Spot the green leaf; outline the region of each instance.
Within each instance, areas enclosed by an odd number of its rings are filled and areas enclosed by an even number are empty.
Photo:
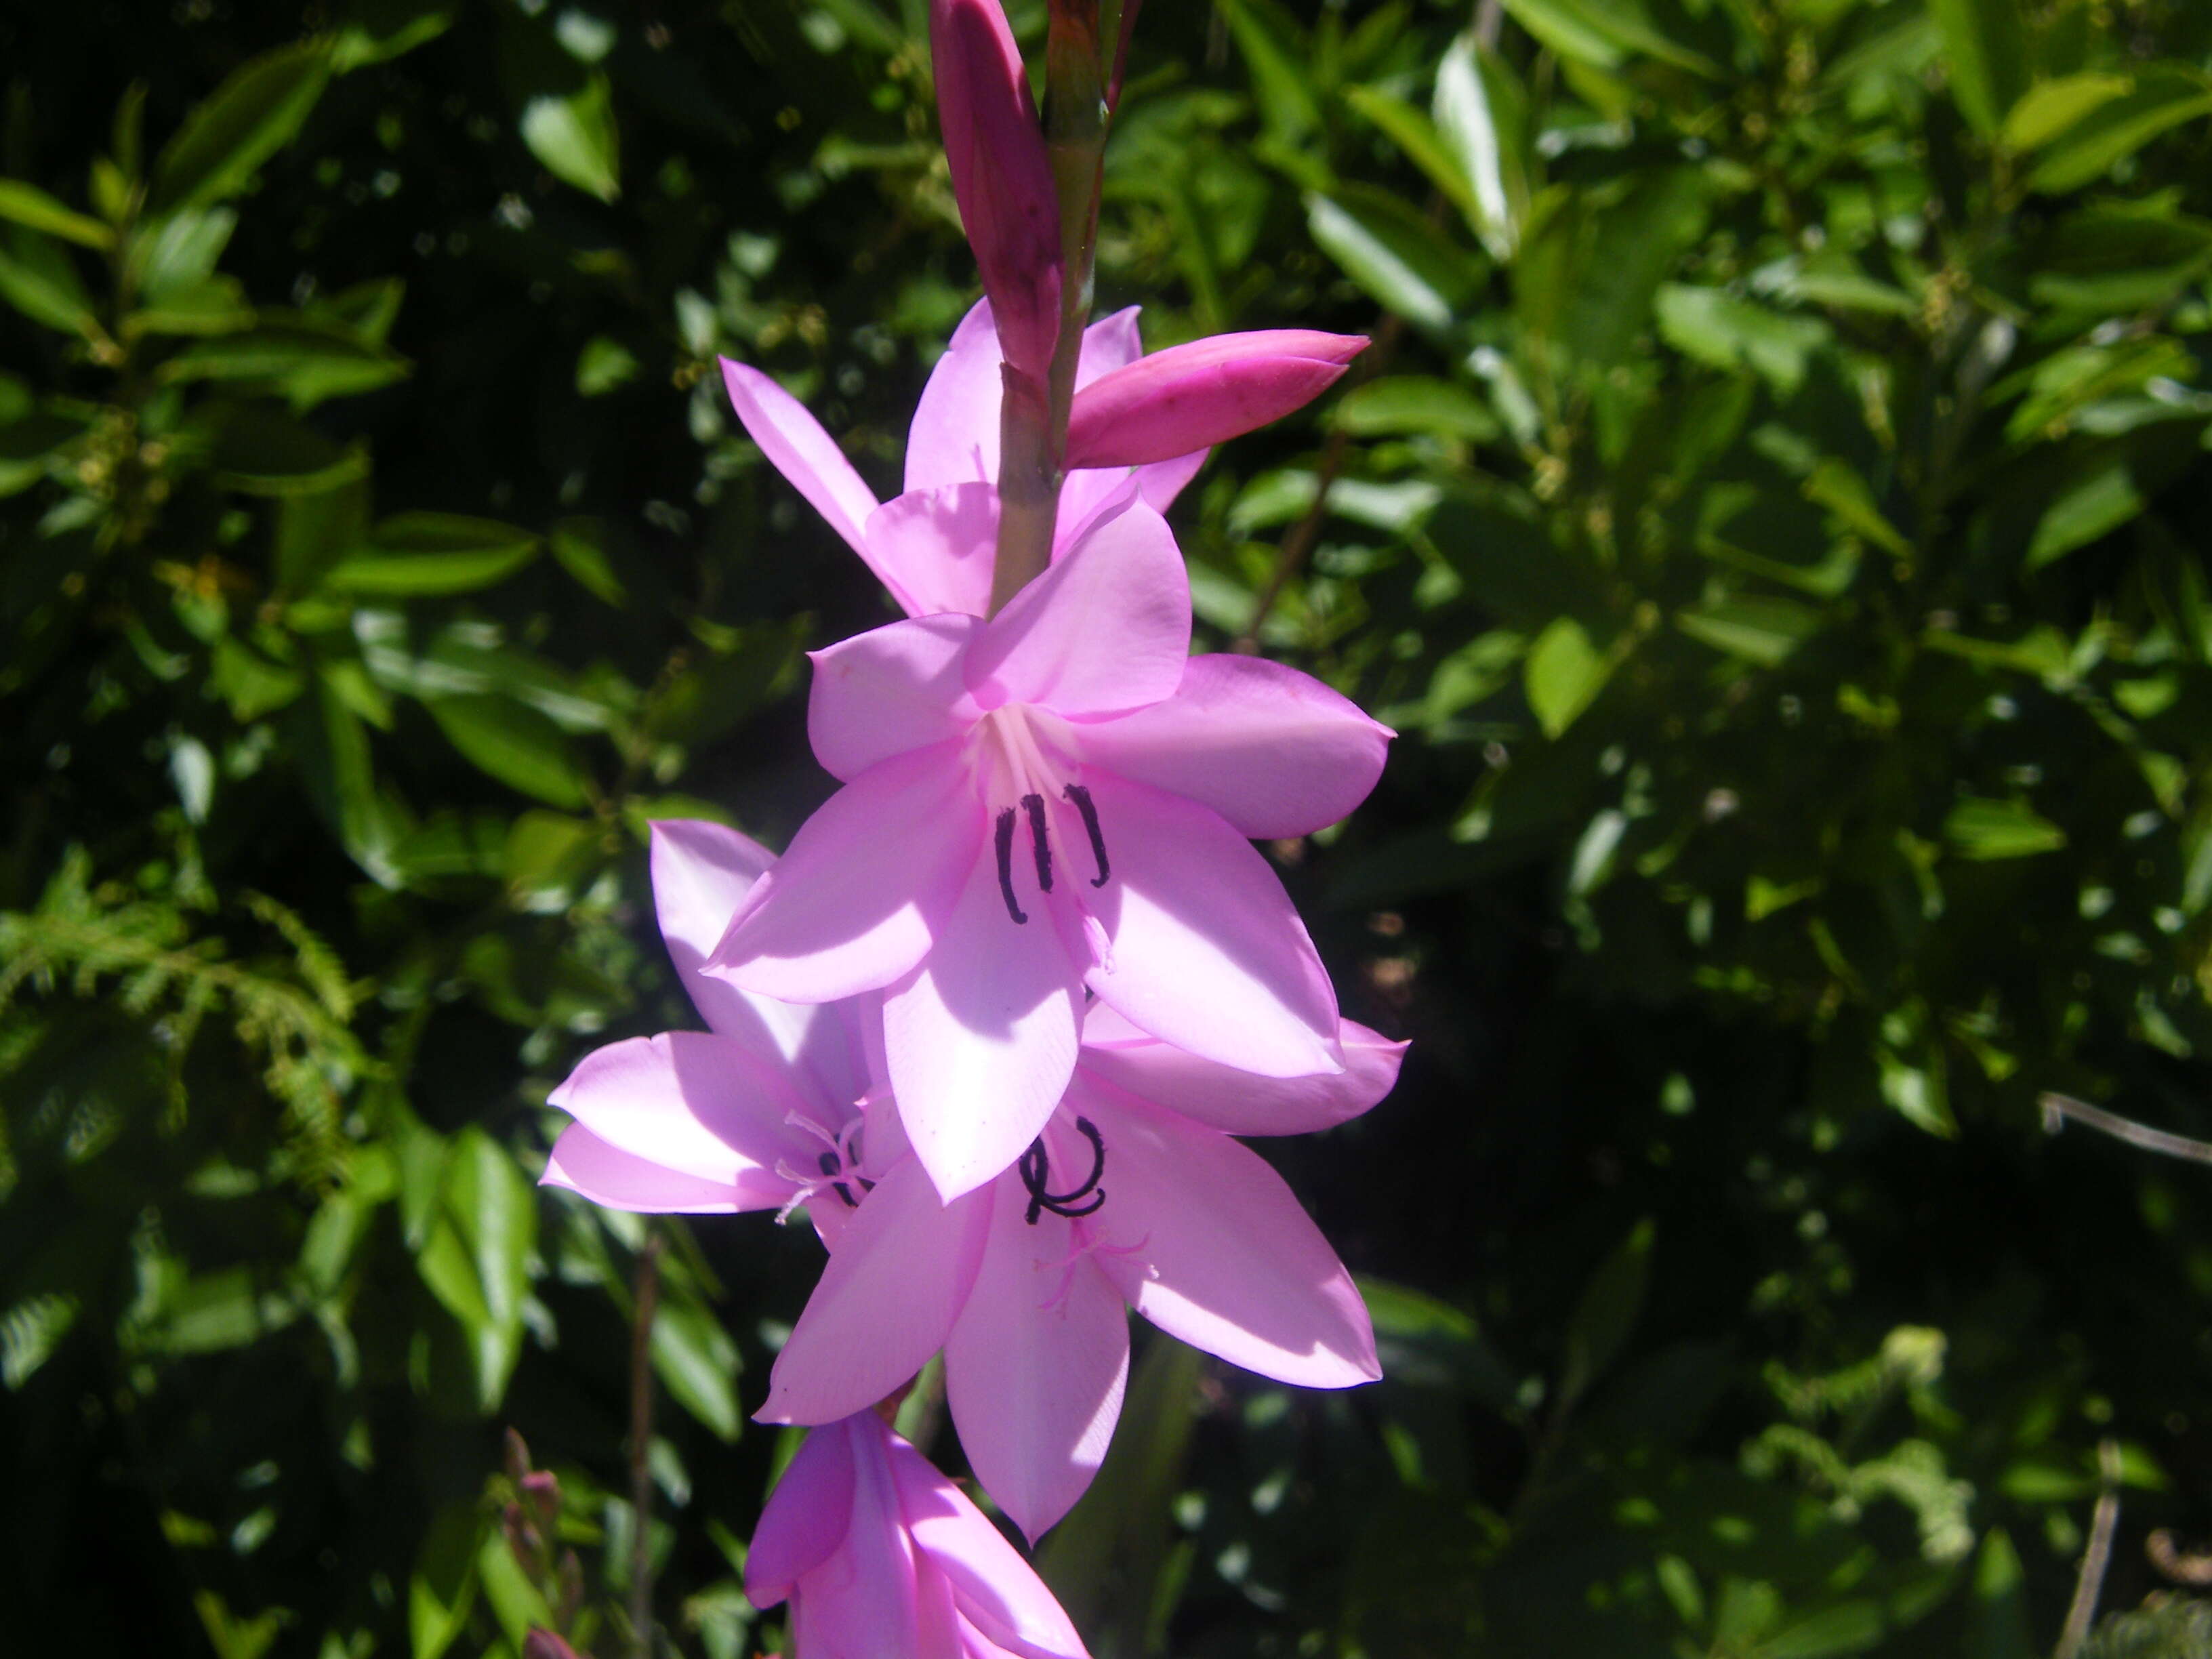
[[[1940,30],[1950,70],[1950,83],[1954,100],[1971,126],[1984,138],[1994,138],[2027,87],[2026,32],[2018,0],[1931,0],[1929,8]]]
[[[547,544],[555,559],[569,575],[602,602],[619,608],[627,602],[627,593],[604,548],[605,527],[593,520],[565,520],[555,526]]]
[[[1419,434],[1480,443],[1496,441],[1502,434],[1502,425],[1484,400],[1465,387],[1440,378],[1407,375],[1373,380],[1346,394],[1334,409],[1332,422],[1353,435],[1365,437]]]
[[[1506,11],[1543,45],[1576,64],[1606,71],[1622,68],[1632,56],[1642,54],[1706,77],[1717,77],[1720,69],[1706,57],[1670,39],[1654,25],[1638,0],[1505,0]]]
[[[1668,344],[1698,362],[1725,371],[1746,368],[1765,380],[1779,396],[1795,394],[1804,381],[1811,354],[1826,343],[1832,334],[1827,325],[1815,319],[1784,314],[1713,288],[1666,284],[1656,290],[1656,303],[1660,333]]]
[[[439,1212],[416,1264],[432,1292],[463,1326],[470,1340],[479,1410],[488,1413],[496,1409],[520,1352],[525,1301],[529,1292],[528,1265],[536,1244],[536,1194],[508,1152],[482,1130],[470,1126],[456,1135],[445,1166]]]
[[[0,426],[0,499],[29,489],[62,461],[57,452],[84,432],[80,423],[55,416],[35,414]]]
[[[1461,1309],[1395,1282],[1360,1275],[1358,1285],[1371,1317],[1384,1373],[1396,1383],[1420,1387],[1452,1389],[1500,1413],[1512,1414],[1516,1409],[1517,1383],[1504,1362],[1481,1334],[1476,1321]]]
[[[520,135],[533,155],[554,176],[609,204],[620,194],[618,141],[610,83],[604,72],[593,70],[580,90],[567,94],[544,94],[531,98],[522,112],[520,125]]]
[[[2212,112],[2212,88],[2203,75],[2192,70],[2161,69],[2143,72],[2130,93],[2102,101],[2045,149],[2027,179],[2030,188],[2049,194],[2075,190],[2102,177],[2114,164],[2173,127]]]
[[[410,372],[406,360],[383,347],[354,337],[349,332],[301,319],[277,320],[264,312],[253,329],[194,343],[162,364],[162,377],[173,381],[215,380],[260,384],[284,396],[299,413],[331,397],[353,395],[398,382]]]
[[[102,251],[112,246],[116,237],[112,228],[98,220],[76,212],[35,186],[21,180],[0,178],[0,217],[41,232]]]
[[[1648,1217],[1638,1221],[1629,1234],[1595,1270],[1582,1293],[1567,1328],[1559,1391],[1562,1407],[1571,1406],[1619,1358],[1640,1316],[1648,1291],[1656,1224]]]
[[[409,1623],[411,1659],[438,1659],[465,1631],[477,1586],[477,1549],[485,1528],[473,1501],[458,1498],[444,1506],[423,1536],[409,1582]]]
[[[2019,801],[1969,798],[1958,801],[1947,815],[1942,828],[1943,836],[1956,854],[1970,860],[1993,860],[2029,856],[2060,849],[2068,844],[2064,831]]]
[[[1581,623],[1571,617],[1560,617],[1546,627],[1532,644],[1523,664],[1523,684],[1528,701],[1547,737],[1558,739],[1601,691],[1616,665],[1614,658],[1596,649]]]
[[[368,549],[341,560],[324,574],[322,586],[333,591],[367,595],[409,596],[442,595],[474,591],[501,580],[531,561],[538,550],[538,539],[526,532],[494,521],[458,515],[413,512],[388,518],[376,527]]]
[[[2001,134],[2006,147],[2019,153],[2038,149],[2069,130],[2092,112],[2133,89],[2134,82],[2129,76],[2106,73],[2084,73],[2040,82],[2031,88],[2007,112]]]
[[[1505,263],[1514,257],[1534,192],[1528,147],[1527,95],[1512,68],[1493,50],[1481,46],[1471,32],[1456,38],[1439,64],[1432,105],[1436,129],[1467,179],[1471,208],[1462,208],[1491,257]]]
[[[155,168],[147,205],[149,215],[164,215],[179,208],[202,206],[240,192],[262,165],[295,135],[319,96],[329,73],[329,42],[317,39],[268,52],[242,66],[193,109],[165,148]]]
[[[740,1370],[739,1350],[709,1309],[694,1302],[666,1300],[657,1309],[649,1345],[653,1370],[673,1398],[725,1443],[738,1437],[742,1418],[735,1383]]]
[[[1431,118],[1393,94],[1376,87],[1355,86],[1344,90],[1345,101],[1395,144],[1430,179],[1443,195],[1472,222],[1479,213],[1470,179],[1445,146]]]
[[[296,709],[293,738],[301,760],[311,800],[337,832],[342,845],[360,866],[382,886],[397,888],[402,873],[394,856],[397,848],[414,830],[412,817],[403,803],[380,787],[374,775],[366,730],[332,677],[339,665],[328,665],[319,672],[316,700]]]
[[[1768,668],[1780,664],[1820,627],[1821,612],[1797,601],[1778,597],[1742,595],[1683,609],[1675,612],[1674,623],[1683,633],[1717,649]]]
[[[61,331],[86,337],[97,337],[100,332],[89,298],[66,251],[36,233],[20,226],[11,227],[4,243],[0,243],[0,296],[31,319]]]
[[[1450,327],[1456,309],[1475,291],[1481,272],[1473,260],[1443,240],[1419,214],[1402,202],[1380,191],[1347,186],[1333,196],[1313,192],[1306,197],[1309,228],[1316,243],[1373,299],[1422,328],[1440,331]]]
[[[2025,568],[2034,570],[2098,539],[2136,518],[2147,504],[2136,486],[2126,459],[2115,456],[2107,458],[2066,485],[2039,521],[2026,556]]]
[[[1825,458],[1816,465],[1802,487],[1806,497],[1828,508],[1850,528],[1900,558],[1911,556],[1911,544],[1881,511],[1866,481],[1846,463],[1833,458]]]
[[[279,498],[327,492],[368,476],[370,460],[364,447],[343,447],[271,406],[243,404],[222,411],[211,454],[219,483],[244,494]]]
[[[1285,145],[1296,146],[1322,125],[1320,106],[1310,76],[1312,59],[1296,22],[1270,0],[1223,0],[1222,9],[1258,91],[1257,106],[1269,136]]]
[[[585,772],[560,728],[538,710],[500,696],[468,695],[440,697],[425,704],[454,747],[483,771],[521,792],[557,807],[579,810],[588,804]]]
[[[619,342],[605,336],[597,336],[587,341],[579,354],[574,380],[577,394],[586,398],[604,395],[634,380],[640,368],[635,356]]]

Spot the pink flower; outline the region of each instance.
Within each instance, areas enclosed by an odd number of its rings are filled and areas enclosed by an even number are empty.
[[[742,424],[773,464],[865,560],[909,616],[986,611],[997,526],[1002,350],[988,299],[967,313],[927,381],[911,424],[902,495],[881,507],[827,432],[768,374],[725,358],[725,386]],[[1222,335],[1143,356],[1133,307],[1089,326],[1077,368],[1068,463],[1057,517],[1055,558],[1063,554],[1132,478],[1145,504],[1163,513],[1204,461],[1206,447],[1290,412],[1329,385],[1366,342],[1358,337],[1295,331]]]
[[[1149,1034],[1218,1063],[1273,1078],[1334,1072],[1341,1064],[1334,988],[1280,881],[1249,839],[1300,836],[1344,817],[1373,787],[1391,733],[1335,693],[1294,670],[1243,655],[1188,657],[1191,616],[1183,561],[1164,520],[1126,485],[1060,560],[991,620],[949,612],[890,623],[816,653],[809,730],[817,758],[846,785],[799,829],[784,858],[746,896],[707,970],[786,1002],[827,1002],[882,989],[889,1080],[918,1157],[948,1200],[1006,1170],[1043,1128],[1074,1066],[1079,1012],[1086,989]]]
[[[973,1468],[1000,1506],[1033,1538],[1054,1523],[1086,1487],[1103,1455],[1120,1409],[1128,1360],[1127,1306],[1173,1335],[1244,1368],[1297,1386],[1340,1389],[1378,1377],[1370,1321],[1350,1275],[1278,1175],[1231,1133],[1295,1133],[1336,1124],[1374,1104],[1394,1083],[1404,1048],[1347,1021],[1341,1028],[1347,1070],[1334,1076],[1277,1080],[1240,1074],[1168,1047],[1095,1005],[1073,1080],[1043,1133],[1012,1168],[981,1189],[941,1206],[921,1170],[872,1123],[867,1168],[880,1174],[836,1237],[829,1266],[774,1367],[763,1421],[822,1422],[890,1392],[943,1348],[950,1405]]]
[[[790,1600],[794,1659],[1088,1659],[1066,1615],[1034,1572],[974,1504],[871,1410],[814,1430],[804,1443],[769,1498],[745,1561],[745,1594],[762,1609]]]
[[[1008,359],[1018,372],[1042,385],[1057,339],[1063,274],[1060,213],[1053,171],[1018,46],[997,0],[933,0],[930,16],[932,57],[948,166],[965,231],[975,252],[984,286],[1004,321]]]
[[[560,1136],[544,1179],[617,1208],[708,1212],[804,1206],[833,1253],[830,1266],[775,1367],[765,1418],[829,1421],[890,1394],[944,1348],[952,1410],[975,1468],[1001,1504],[1033,1537],[1056,1520],[1089,1482],[1112,1432],[1127,1368],[1126,1305],[1182,1339],[1261,1373],[1305,1386],[1343,1387],[1376,1376],[1371,1331],[1351,1279],[1278,1176],[1231,1136],[1303,1133],[1340,1122],[1373,1105],[1394,1083],[1403,1048],[1349,1021],[1340,1027],[1344,1072],[1280,1080],[1242,1074],[1172,1048],[1094,1005],[1073,1083],[1036,1146],[986,1188],[942,1206],[856,1044],[866,1030],[853,1006],[796,1009],[741,994],[697,971],[701,945],[769,861],[762,848],[719,825],[657,823],[653,871],[662,926],[680,973],[715,1030],[617,1042],[588,1055],[551,1098],[578,1120]]]

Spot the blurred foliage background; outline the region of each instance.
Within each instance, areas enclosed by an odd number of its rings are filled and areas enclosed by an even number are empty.
[[[1142,19],[1108,171],[1101,303],[1142,303],[1151,346],[1230,327],[1316,326],[1377,336],[1350,383],[1306,416],[1218,454],[1176,509],[1207,645],[1254,644],[1357,696],[1402,733],[1377,797],[1340,831],[1273,849],[1356,1016],[1415,1040],[1402,1087],[1368,1119],[1275,1155],[1369,1286],[1389,1378],[1348,1395],[1300,1395],[1146,1339],[1110,1464],[1039,1558],[1101,1656],[2203,1656],[2212,1645],[2212,1207],[2205,1170],[2039,1120],[2046,1090],[2204,1136],[2212,934],[2212,12],[2190,0],[1157,1]],[[935,139],[921,0],[87,1],[0,14],[0,1572],[10,1641],[89,1655],[517,1656],[533,1623],[594,1650],[727,1659],[780,1647],[737,1589],[744,1543],[787,1440],[744,1422],[818,1252],[760,1217],[653,1224],[538,1191],[551,1085],[597,1042],[690,1022],[653,934],[641,836],[651,816],[717,816],[778,843],[829,789],[803,739],[804,649],[888,617],[869,580],[723,413],[716,352],[777,372],[888,489],[921,380],[975,288]],[[630,1456],[635,1368],[656,1379],[649,1436]],[[925,1388],[907,1425],[957,1470]]]

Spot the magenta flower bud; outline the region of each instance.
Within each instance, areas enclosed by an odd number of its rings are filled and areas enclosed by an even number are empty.
[[[973,1503],[871,1411],[865,1411],[810,1434],[769,1499],[746,1560],[745,1591],[763,1609],[789,1599],[795,1659],[1088,1659],[1080,1639],[1048,1589]]]
[[[1043,380],[1058,334],[1062,271],[1059,205],[1050,161],[1018,47],[998,0],[932,0],[931,39],[942,130],[956,199],[1005,343],[1006,359],[1018,373]]]
[[[1074,396],[1065,462],[1070,469],[1148,465],[1202,449],[1282,417],[1309,402],[1340,378],[1348,362],[1369,344],[1365,337],[1303,331],[1270,331],[1214,336],[1152,354],[1097,378]]]

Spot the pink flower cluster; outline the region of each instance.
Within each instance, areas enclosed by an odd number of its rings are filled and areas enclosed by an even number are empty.
[[[655,824],[651,868],[664,940],[707,1028],[615,1043],[586,1057],[551,1099],[571,1115],[544,1177],[611,1207],[653,1212],[805,1211],[830,1253],[821,1280],[775,1364],[763,1420],[817,1425],[771,1498],[748,1565],[748,1591],[763,1606],[790,1597],[798,1656],[1080,1655],[1066,1618],[991,1524],[874,1412],[941,1351],[951,1410],[972,1469],[1001,1509],[1033,1539],[1081,1496],[1107,1449],[1127,1376],[1127,1310],[1235,1364],[1304,1387],[1344,1388],[1379,1376],[1369,1317],[1349,1274],[1277,1175],[1234,1137],[1312,1132],[1364,1112],[1392,1087],[1403,1048],[1340,1016],[1331,982],[1280,881],[1251,841],[1303,836],[1343,818],[1374,786],[1391,733],[1307,675],[1251,656],[1192,654],[1189,583],[1164,512],[1215,443],[1291,410],[1331,385],[1364,341],[1303,331],[1225,335],[1144,356],[1132,311],[1088,325],[1076,364],[1049,567],[991,615],[1004,400],[1039,396],[1062,325],[1060,214],[1026,81],[997,0],[933,0],[933,41],[952,177],[987,288],[929,379],[910,431],[902,494],[881,504],[806,410],[757,370],[724,362],[732,403],[763,453],[870,565],[907,617],[816,653],[808,729],[817,758],[842,785],[777,858],[737,832],[699,821]]]

